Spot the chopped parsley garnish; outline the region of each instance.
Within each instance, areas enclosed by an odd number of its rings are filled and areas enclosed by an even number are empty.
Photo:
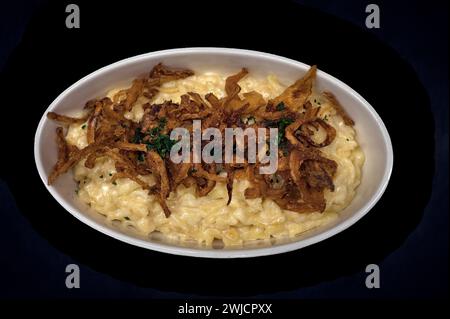
[[[158,135],[165,127],[167,123],[167,119],[164,117],[159,120],[158,126],[154,127],[150,130],[150,136],[152,136],[153,137]]]
[[[294,122],[294,120],[290,118],[281,118],[278,122],[278,128],[284,129],[288,126]]]
[[[279,111],[283,111],[285,108],[285,104],[282,102],[281,102],[276,106],[276,110]]]
[[[80,127],[83,129],[87,128],[86,127],[86,124],[84,124]]]
[[[125,216],[124,218],[125,220],[129,220],[131,219],[127,216]]]
[[[277,138],[278,145],[281,145],[285,138],[285,128],[294,122],[291,118],[281,118],[278,122],[277,127],[278,125],[278,140]]]
[[[116,181],[113,181],[112,183],[113,185],[117,185]]]
[[[148,151],[149,150],[153,150],[159,153],[159,155],[163,158],[169,153],[173,145],[176,144],[176,141],[170,139],[169,135],[160,134],[153,139],[146,143]]]
[[[151,128],[150,131],[150,136],[154,137],[158,135],[160,131],[160,127],[159,126],[157,127]]]
[[[143,162],[145,160],[145,156],[143,152],[139,152],[141,153],[138,153],[137,157],[138,161]]]
[[[142,140],[144,136],[144,134],[142,133],[140,128],[136,128],[135,130],[135,134],[132,140],[132,143],[138,144],[141,143]]]
[[[112,176],[114,174],[110,173],[109,172],[109,176]]]
[[[276,121],[265,121],[265,126],[267,127],[278,128],[278,134],[276,143],[283,152],[285,156],[288,154],[288,145],[287,141],[285,137],[285,131],[286,127],[293,123],[295,121],[292,119],[287,117],[285,118],[281,118],[280,120]]]
[[[153,150],[157,152],[163,158],[169,153],[173,145],[176,144],[176,141],[170,139],[170,136],[166,134],[162,134],[161,132],[165,127],[167,123],[167,118],[160,118],[158,126],[154,127],[147,132],[143,133],[139,128],[136,129],[134,138],[133,138],[132,142],[137,144],[142,143],[146,144],[148,150]],[[143,152],[138,155],[138,160],[143,161],[145,160]],[[149,137],[144,141],[145,136]]]
[[[167,123],[167,119],[164,117],[160,119],[159,122],[159,127],[160,129],[164,129]]]
[[[323,119],[324,121],[328,121],[328,117],[326,114]]]

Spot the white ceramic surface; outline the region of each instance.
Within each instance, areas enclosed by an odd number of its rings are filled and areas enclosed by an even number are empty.
[[[356,92],[341,81],[322,71],[317,72],[317,85],[320,90],[326,89],[334,93],[356,123],[357,137],[365,155],[366,159],[363,169],[361,184],[353,201],[341,214],[337,221],[325,227],[308,232],[294,240],[267,247],[254,246],[237,249],[210,249],[198,247],[189,247],[168,242],[151,240],[127,233],[105,223],[102,218],[91,212],[73,196],[76,185],[70,173],[61,176],[53,186],[47,186],[47,177],[56,160],[55,123],[46,118],[46,113],[50,111],[65,114],[70,114],[78,110],[90,99],[103,96],[110,89],[129,82],[134,78],[147,72],[157,63],[162,62],[168,65],[189,68],[197,72],[214,71],[230,73],[238,71],[243,66],[247,67],[253,76],[264,76],[270,73],[276,74],[283,83],[290,83],[302,76],[310,66],[300,62],[274,55],[260,52],[236,49],[218,48],[184,48],[149,53],[126,59],[97,70],[75,83],[57,97],[44,113],[37,128],[35,137],[34,156],[39,174],[45,186],[55,199],[69,212],[84,223],[105,234],[133,245],[167,253],[200,257],[224,258],[250,257],[275,254],[299,249],[331,237],[352,225],[367,213],[381,197],[389,181],[393,164],[393,152],[389,135],[381,119],[368,102]]]

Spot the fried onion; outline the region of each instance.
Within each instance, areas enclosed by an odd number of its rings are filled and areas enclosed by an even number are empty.
[[[302,213],[326,210],[324,190],[334,191],[333,179],[337,169],[337,163],[325,157],[320,149],[332,143],[336,136],[336,130],[328,123],[318,116],[320,108],[313,107],[308,100],[312,91],[316,73],[316,66],[311,67],[307,73],[277,97],[267,102],[260,93],[253,91],[242,94],[238,82],[249,73],[245,67],[237,73],[228,77],[225,84],[225,97],[220,99],[211,93],[202,96],[193,91],[181,96],[181,103],[167,101],[157,105],[150,101],[163,83],[192,76],[192,70],[171,68],[158,63],[147,76],[134,80],[130,88],[117,92],[112,100],[108,98],[88,101],[84,107],[87,115],[79,119],[49,112],[46,117],[64,124],[79,124],[87,122],[87,146],[81,150],[66,143],[62,126],[56,129],[58,152],[57,161],[47,181],[51,185],[59,176],[84,159],[85,168],[94,168],[98,157],[108,157],[113,161],[117,172],[111,177],[111,182],[124,178],[132,180],[157,198],[166,216],[171,214],[166,202],[171,191],[175,191],[179,185],[195,186],[197,196],[207,196],[219,182],[225,184],[228,195],[227,205],[231,204],[234,179],[247,179],[251,184],[244,192],[246,198],[256,198],[261,197],[273,200],[282,208]],[[171,145],[169,137],[171,130],[181,126],[192,132],[194,119],[202,119],[202,130],[213,126],[222,131],[228,127],[251,127],[255,128],[278,127],[279,131],[278,170],[272,175],[261,175],[257,173],[260,163],[234,163],[220,164],[200,162],[175,164],[168,157]],[[125,117],[125,112],[131,111],[141,96],[149,101],[143,105],[144,114],[138,124]],[[355,125],[331,92],[323,92],[325,96],[347,125]],[[151,186],[139,176],[151,174],[156,178],[156,184]],[[316,135],[319,130],[327,135],[318,142]],[[246,145],[240,145],[239,150],[246,151]],[[226,178],[219,173],[226,171]]]

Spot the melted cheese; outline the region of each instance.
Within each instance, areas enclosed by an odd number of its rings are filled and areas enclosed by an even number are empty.
[[[196,242],[201,245],[211,246],[215,239],[222,240],[225,246],[239,246],[255,240],[269,240],[273,238],[291,238],[311,229],[325,225],[338,218],[338,213],[348,205],[354,197],[361,178],[361,169],[364,162],[364,156],[356,139],[356,133],[353,128],[345,125],[342,119],[319,95],[313,94],[309,100],[321,106],[320,116],[325,118],[336,130],[336,137],[333,143],[321,149],[327,157],[336,161],[338,166],[334,180],[335,192],[325,191],[327,207],[324,213],[307,213],[301,214],[281,209],[276,203],[268,199],[245,199],[244,192],[250,182],[243,180],[235,180],[232,201],[227,207],[227,191],[225,185],[220,183],[205,197],[196,197],[194,188],[187,188],[181,185],[176,191],[170,194],[167,203],[172,213],[170,217],[166,218],[156,198],[143,189],[135,182],[126,178],[117,180],[115,184],[111,183],[111,177],[115,172],[113,160],[106,158],[98,159],[93,169],[86,168],[83,161],[77,164],[73,170],[75,179],[79,184],[78,195],[81,201],[91,206],[93,210],[105,216],[108,221],[119,221],[121,227],[130,227],[140,234],[149,235],[156,231],[161,233],[168,239]],[[204,95],[211,92],[220,98],[224,96],[224,89],[226,76],[213,73],[206,73],[164,84],[152,103],[160,103],[168,99],[178,103],[181,95],[191,91]],[[243,93],[254,90],[262,94],[265,99],[270,99],[280,94],[285,88],[272,74],[266,78],[258,79],[248,76],[239,82]],[[87,146],[86,131],[83,125],[74,124],[70,127],[66,138],[69,143],[81,148]],[[142,104],[149,101],[141,97],[126,117],[134,121],[139,121],[143,114]],[[155,183],[152,176],[140,177],[151,184]],[[109,92],[108,96],[112,97],[119,89]]]

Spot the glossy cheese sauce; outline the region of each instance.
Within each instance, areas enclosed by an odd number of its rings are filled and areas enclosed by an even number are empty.
[[[169,240],[194,243],[205,246],[211,246],[215,240],[221,240],[225,246],[240,246],[256,240],[263,240],[291,238],[311,229],[328,224],[338,218],[338,213],[352,201],[361,179],[361,171],[364,161],[364,156],[357,141],[355,129],[344,124],[343,120],[326,101],[317,94],[313,94],[310,98],[311,103],[321,106],[320,116],[325,118],[336,130],[336,137],[333,143],[321,149],[325,156],[337,162],[338,166],[334,180],[335,192],[325,191],[327,207],[324,213],[298,213],[281,209],[276,203],[269,199],[245,199],[244,192],[250,183],[245,180],[235,180],[231,205],[226,205],[228,197],[225,185],[220,182],[206,197],[196,197],[194,187],[187,188],[182,185],[167,198],[167,204],[172,213],[167,219],[156,198],[130,179],[118,179],[115,184],[111,183],[111,177],[115,172],[114,162],[106,157],[98,159],[93,169],[86,168],[82,160],[73,169],[75,181],[79,182],[78,196],[80,200],[102,215],[110,222],[115,222],[119,227],[130,228],[141,235],[148,236],[155,233],[160,233]],[[225,79],[228,75],[212,73],[205,73],[164,84],[151,103],[161,103],[166,100],[180,102],[180,96],[191,91],[204,95],[212,91],[219,98],[224,96]],[[276,97],[283,92],[286,87],[280,83],[274,75],[270,75],[265,78],[255,78],[248,76],[239,82],[243,93],[255,90],[262,94],[266,100]],[[87,146],[86,131],[83,125],[74,124],[70,126],[66,138],[69,143],[81,148]],[[139,121],[143,115],[142,105],[149,101],[142,96],[126,116],[133,121]],[[140,177],[154,185],[153,177],[149,175]],[[107,93],[110,98],[122,87]]]

